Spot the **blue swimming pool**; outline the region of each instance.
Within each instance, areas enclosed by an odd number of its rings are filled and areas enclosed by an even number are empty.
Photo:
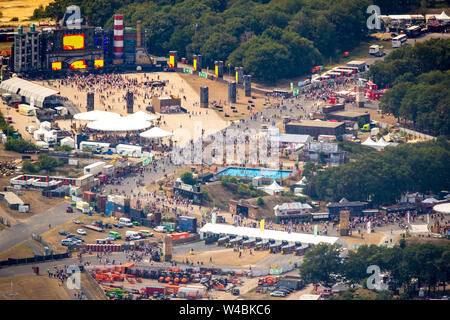
[[[239,177],[256,177],[261,176],[265,178],[276,179],[283,179],[293,172],[286,170],[264,169],[241,168],[230,167],[216,174],[223,175]]]

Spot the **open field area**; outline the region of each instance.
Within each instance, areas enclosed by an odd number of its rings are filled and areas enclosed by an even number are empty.
[[[0,10],[3,14],[3,18],[0,18],[0,23],[8,23],[13,17],[17,17],[20,21],[24,21],[33,15],[33,11],[40,6],[45,6],[49,4],[53,0],[2,0],[0,3]]]
[[[70,300],[71,298],[64,287],[58,285],[58,280],[51,278],[44,274],[45,271],[41,269],[40,276],[32,275],[24,275],[12,277],[8,277],[0,278],[0,292],[1,294],[0,299],[9,300]],[[10,295],[11,291],[11,282],[13,287],[13,291],[17,295]]]
[[[9,258],[17,259],[22,258],[26,258],[33,257],[34,255],[33,250],[24,243],[20,244],[0,253],[0,261],[6,260]]]

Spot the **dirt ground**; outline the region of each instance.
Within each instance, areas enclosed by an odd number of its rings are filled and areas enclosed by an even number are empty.
[[[58,281],[54,278],[50,278],[46,275],[43,275],[43,270],[40,276],[32,275],[26,275],[10,277],[0,278],[0,299],[9,300],[69,300],[71,299],[64,287],[58,285]],[[16,295],[10,295],[12,290]],[[13,287],[11,291],[11,282]]]
[[[85,240],[84,244],[95,244],[97,239],[104,239],[107,235],[109,231],[115,231],[122,235],[122,239],[114,241],[114,244],[123,244],[125,241],[125,233],[129,230],[135,231],[142,230],[148,230],[154,233],[154,237],[148,238],[151,241],[158,241],[158,238],[162,238],[164,234],[156,232],[150,228],[144,227],[123,228],[121,229],[113,227],[112,229],[108,229],[104,232],[98,232],[83,227],[84,224],[91,225],[94,220],[101,220],[105,223],[109,223],[113,224],[119,221],[114,218],[109,217],[91,216],[84,215],[46,232],[41,235],[44,241],[57,253],[66,252],[67,248],[61,245],[61,240],[66,238],[65,236],[59,235],[58,231],[63,230],[73,234],[77,234],[77,230],[81,229],[85,230],[87,234],[83,236],[79,235],[81,237]],[[73,220],[79,220],[82,224],[75,224]]]
[[[32,135],[27,132],[26,129],[27,126],[34,126],[37,130],[39,126],[39,120],[34,116],[28,116],[19,114],[17,110],[8,106],[2,101],[0,101],[0,110],[5,118],[9,115],[11,116],[13,121],[12,125],[15,129],[19,131],[24,139],[28,141],[34,141]]]
[[[25,244],[27,243],[22,243],[20,244],[15,246],[7,250],[0,253],[0,261],[6,260],[9,258],[15,259],[33,257],[34,253],[32,249]]]
[[[363,240],[357,233],[350,236],[345,236],[339,237],[345,240],[347,245],[353,245],[357,244],[364,245],[376,244],[376,245],[380,244],[383,240],[384,236],[382,233],[370,233],[372,234],[363,233]]]
[[[200,253],[195,253],[191,256],[188,251],[186,254],[180,255],[174,255],[173,260],[179,262],[186,261],[186,259],[195,263],[199,262],[203,262],[203,265],[208,266],[214,265],[218,266],[219,265],[224,267],[227,266],[232,266],[234,267],[239,266],[246,267],[251,265],[252,266],[266,258],[270,254],[266,251],[256,251],[252,250],[252,256],[249,250],[241,251],[243,255],[239,258],[239,252],[233,252],[233,249],[227,249],[225,250],[221,250],[204,252]],[[212,263],[210,262],[210,258],[212,258]]]
[[[264,105],[266,101],[264,96],[253,92],[251,95],[257,99],[250,97],[245,97],[244,89],[237,88],[237,92],[236,103],[232,103],[234,107],[236,107],[237,112],[233,112],[228,103],[224,104],[228,99],[228,88],[227,84],[220,82],[199,77],[191,74],[184,73],[179,76],[184,79],[196,92],[200,92],[200,87],[205,86],[209,87],[209,103],[215,102],[224,108],[224,112],[218,112],[223,119],[237,119],[247,116],[253,112],[259,112],[268,106]],[[254,111],[249,111],[247,107],[252,104],[255,105]],[[231,117],[229,118],[225,118],[225,113]],[[247,102],[251,99],[252,103]]]

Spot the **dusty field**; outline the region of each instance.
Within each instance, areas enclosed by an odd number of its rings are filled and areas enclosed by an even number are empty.
[[[41,235],[44,241],[48,243],[53,250],[57,253],[66,252],[67,248],[61,245],[61,240],[66,238],[65,236],[59,235],[57,231],[64,230],[73,234],[77,234],[77,229],[81,229],[85,230],[87,234],[84,236],[78,235],[84,239],[86,244],[88,243],[95,244],[97,239],[104,239],[107,235],[109,231],[115,231],[121,234],[122,239],[114,241],[115,244],[123,244],[125,240],[125,235],[126,231],[131,230],[135,231],[142,230],[148,230],[154,233],[154,237],[148,238],[152,241],[158,241],[157,238],[160,238],[165,234],[154,232],[151,228],[145,227],[124,228],[120,229],[113,227],[112,229],[108,229],[104,232],[96,232],[96,231],[84,228],[82,225],[86,224],[90,225],[95,220],[101,220],[105,223],[109,223],[113,224],[119,221],[115,219],[107,217],[103,218],[99,216],[93,216],[91,217],[84,215],[74,220],[79,220],[82,224],[75,224],[72,220],[58,227],[46,232]]]
[[[355,233],[351,236],[347,236],[339,237],[345,240],[347,245],[353,245],[358,244],[363,245],[378,244],[382,243],[382,242],[384,238],[384,234],[380,233],[370,233],[372,234],[363,233],[363,239],[356,233],[355,235]]]
[[[33,126],[38,129],[39,125],[39,120],[34,116],[27,116],[19,114],[15,109],[8,106],[2,101],[0,101],[0,110],[5,117],[9,115],[12,116],[13,122],[12,124],[15,129],[19,131],[24,139],[30,141],[34,141],[33,137],[26,130],[26,126]]]
[[[20,213],[15,210],[10,210],[4,202],[0,202],[0,213],[6,213],[6,219],[8,216],[14,220],[20,220],[27,219],[34,215],[40,214],[60,203],[64,201],[64,198],[49,198],[43,197],[39,191],[32,190],[34,191],[21,191],[19,196],[26,204],[30,204],[30,209],[29,213]]]
[[[41,5],[45,6],[49,4],[53,0],[2,0],[0,3],[0,10],[3,14],[3,16],[0,20],[3,23],[8,22],[14,17],[18,17],[20,21],[27,19],[33,15],[33,11]]]
[[[130,79],[138,79],[138,81],[151,80],[167,80],[170,82],[162,89],[154,92],[162,96],[174,95],[182,97],[181,106],[187,110],[191,114],[167,114],[161,115],[161,122],[159,126],[163,129],[174,133],[173,140],[179,145],[183,145],[185,141],[194,137],[194,124],[199,121],[206,134],[215,132],[224,128],[227,126],[227,121],[222,120],[221,116],[213,110],[203,109],[199,107],[199,92],[195,90],[177,73],[163,72],[157,73],[122,74],[124,77]],[[95,110],[104,110],[116,112],[126,116],[125,104],[122,99],[126,93],[125,90],[120,89],[108,92],[99,93],[99,88],[92,88],[96,91],[95,98]],[[76,87],[68,86],[60,86],[54,81],[49,83],[46,81],[37,83],[60,91],[61,95],[67,97],[78,105],[81,111],[86,111],[86,103],[87,91],[78,91]],[[140,110],[145,111],[146,106],[151,105],[151,99],[145,99],[143,92],[135,92],[134,99],[135,112]],[[70,129],[70,121],[60,121],[59,124],[62,129]],[[108,98],[104,100],[99,98],[102,94],[107,96]]]
[[[41,276],[31,275],[26,275],[4,278],[0,278],[0,291],[2,295],[0,299],[7,300],[69,300],[71,299],[64,287],[58,285],[58,281],[43,274],[44,270],[40,270]],[[13,286],[13,291],[18,295],[10,296],[11,290],[11,282]]]
[[[225,250],[211,251],[199,253],[195,253],[191,256],[188,251],[186,254],[180,255],[174,255],[173,259],[178,262],[186,261],[186,259],[195,263],[199,262],[203,262],[203,265],[208,266],[214,265],[223,267],[230,266],[239,266],[246,267],[251,265],[252,266],[266,258],[270,254],[266,251],[252,251],[252,255],[250,255],[249,250],[241,251],[243,255],[239,258],[239,252],[233,252],[233,249],[227,249]],[[210,262],[210,258],[212,258],[212,263]]]
[[[246,108],[252,104],[256,105],[253,112],[258,112],[265,108],[264,104],[266,104],[265,97],[259,94],[252,93],[252,96],[256,97],[256,99],[252,99],[252,97],[245,97],[244,89],[237,88],[237,103],[232,103],[236,108],[237,112],[233,112],[228,103],[224,104],[228,99],[228,88],[227,84],[199,77],[200,76],[184,73],[179,76],[184,79],[196,92],[200,92],[200,87],[205,86],[209,87],[209,103],[215,102],[219,105],[223,106],[224,112],[218,112],[223,119],[237,119],[248,116],[251,112]],[[225,118],[225,113],[231,117],[229,118]],[[252,103],[247,102],[251,99]]]
[[[9,259],[10,258],[16,259],[23,258],[33,257],[34,253],[32,249],[28,247],[25,243],[21,243],[21,244],[15,246],[7,250],[0,253],[0,261]]]

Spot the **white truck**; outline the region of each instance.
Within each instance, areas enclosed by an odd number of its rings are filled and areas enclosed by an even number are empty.
[[[98,162],[93,163],[85,167],[84,168],[84,173],[85,175],[89,174],[96,175],[100,173],[105,165],[106,165],[106,163],[102,161],[98,161]]]
[[[378,45],[371,45],[369,49],[369,54],[374,56],[376,57],[380,57],[385,55],[385,54],[382,50],[381,52],[382,46]]]

